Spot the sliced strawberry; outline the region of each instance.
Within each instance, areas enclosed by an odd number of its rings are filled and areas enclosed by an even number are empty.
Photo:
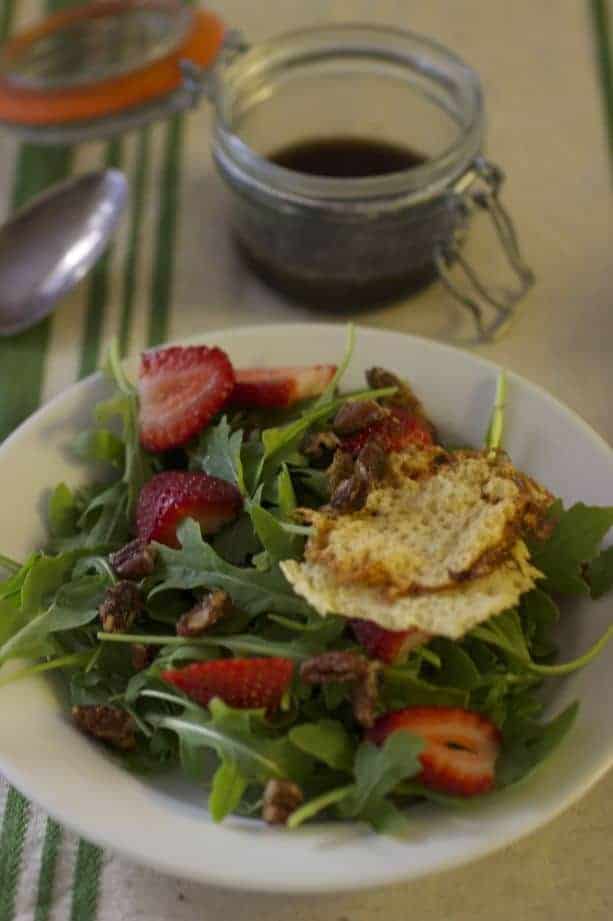
[[[375,440],[388,452],[402,450],[410,444],[414,444],[426,446],[433,443],[432,435],[427,423],[409,410],[402,407],[392,407],[387,417],[366,427],[342,440],[341,445],[342,450],[356,456],[368,441]]]
[[[228,356],[221,349],[202,346],[174,347],[142,353],[138,387],[140,402],[140,436],[143,446],[150,451],[163,451],[182,445],[207,425],[213,416],[224,406],[234,387],[234,372]]]
[[[393,631],[385,629],[370,621],[358,619],[351,619],[351,626],[358,641],[370,656],[387,664],[400,664],[406,661],[411,650],[429,641],[431,634],[416,628],[400,631]]]
[[[318,396],[323,392],[334,376],[337,367],[333,365],[313,365],[315,366],[244,369],[236,371],[236,383],[231,399],[232,405],[243,408],[280,408],[287,407],[306,398]]]
[[[178,547],[177,528],[184,519],[193,518],[199,522],[205,534],[213,534],[238,515],[242,507],[242,498],[236,487],[226,481],[201,472],[167,471],[156,475],[146,483],[139,495],[136,512],[137,536],[147,542],[156,541],[172,547]]]
[[[289,658],[270,658],[230,659],[198,662],[176,670],[167,670],[162,673],[162,678],[181,690],[198,703],[205,706],[216,696],[229,705],[241,709],[277,709],[292,680],[294,664]]]
[[[367,732],[367,739],[381,745],[391,733],[400,730],[408,730],[424,739],[426,746],[420,757],[423,770],[419,778],[425,785],[439,791],[462,796],[470,796],[487,792],[493,787],[495,778],[495,764],[500,748],[501,737],[498,729],[486,718],[480,714],[459,708],[415,707],[389,713],[380,718],[372,729]]]

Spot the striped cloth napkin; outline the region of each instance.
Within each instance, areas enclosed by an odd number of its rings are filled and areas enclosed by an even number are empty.
[[[128,137],[74,148],[44,148],[22,144],[16,151],[8,210],[18,208],[48,186],[76,172],[108,166],[125,169],[131,186],[130,210],[113,248],[97,265],[87,281],[56,316],[20,336],[0,340],[0,442],[42,403],[68,384],[96,370],[109,337],[118,336],[122,352],[160,343],[167,337],[184,120],[179,116],[164,124],[156,125]],[[100,849],[68,832],[39,811],[0,777],[0,921],[31,918],[41,921],[70,917],[74,921],[95,919],[103,855]],[[0,0],[0,41],[26,21],[73,4],[70,0],[29,1]]]

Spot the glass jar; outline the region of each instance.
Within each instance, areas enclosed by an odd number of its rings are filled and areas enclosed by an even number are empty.
[[[502,173],[483,159],[484,119],[482,94],[478,75],[450,51],[429,39],[394,29],[343,25],[295,31],[248,49],[235,34],[226,41],[226,60],[207,81],[207,92],[216,109],[213,146],[215,163],[230,192],[232,230],[244,255],[259,274],[294,297],[314,305],[354,309],[411,291],[438,275],[472,311],[480,339],[497,335],[512,316],[513,308],[533,279],[521,261],[513,229],[497,198]],[[339,136],[369,138],[420,152],[427,160],[421,165],[398,172],[364,178],[336,178],[298,173],[272,161],[275,152],[314,139],[333,139]],[[517,290],[501,298],[488,290],[459,252],[471,216],[478,207],[489,210],[519,281]],[[449,274],[450,264],[459,262],[475,292],[459,290]]]

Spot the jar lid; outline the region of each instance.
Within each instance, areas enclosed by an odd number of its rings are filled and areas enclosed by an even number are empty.
[[[191,9],[178,0],[97,0],[86,5],[61,11],[15,36],[0,49],[0,120],[23,135],[42,140],[67,141],[104,136],[138,126],[189,105],[183,77],[185,65],[203,69],[212,63],[223,43],[224,27],[217,17],[205,11]]]

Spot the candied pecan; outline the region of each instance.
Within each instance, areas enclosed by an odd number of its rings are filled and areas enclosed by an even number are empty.
[[[436,430],[424,411],[421,403],[407,382],[392,372],[380,367],[373,367],[366,372],[366,379],[369,386],[373,389],[379,389],[389,387],[397,387],[396,393],[390,396],[381,399],[381,403],[385,406],[404,407],[416,415],[429,429],[434,441],[436,441]]]
[[[353,434],[383,419],[387,414],[386,410],[375,400],[352,400],[343,404],[338,411],[333,422],[333,429],[339,435],[344,436]]]
[[[359,511],[364,505],[368,496],[369,484],[368,479],[356,472],[350,477],[344,480],[337,486],[332,495],[329,504],[336,511],[346,513],[346,512]]]
[[[262,818],[269,824],[276,824],[285,825],[289,817],[302,803],[304,799],[303,794],[299,786],[288,780],[270,779],[266,785],[263,798]]]
[[[131,628],[144,606],[140,590],[134,583],[126,580],[122,580],[110,587],[106,591],[104,599],[99,608],[99,615],[103,631],[108,633],[119,632],[125,632]]]
[[[176,631],[179,636],[190,637],[196,637],[201,635],[228,613],[231,607],[231,600],[228,594],[220,590],[216,590],[206,596],[197,604],[180,618],[176,626]]]
[[[374,440],[368,440],[359,453],[355,465],[356,474],[363,479],[366,480],[369,485],[381,480],[385,474],[386,464],[386,455],[384,450],[378,442]]]
[[[156,551],[154,547],[138,537],[109,556],[109,562],[114,571],[122,578],[137,580],[149,575],[153,572],[155,565]]]
[[[105,705],[95,705],[91,706],[73,706],[72,715],[75,722],[83,731],[116,747],[123,750],[129,750],[134,748],[136,744],[135,733],[135,724],[129,713],[117,707]]]
[[[362,656],[351,652],[341,651],[329,651],[302,661],[300,668],[300,678],[306,684],[313,685],[334,682],[342,683],[361,680],[366,674],[368,667],[368,661]]]
[[[332,453],[336,450],[340,443],[338,438],[333,431],[320,431],[311,433],[305,437],[300,448],[301,452],[309,458],[313,462],[318,462],[327,461]]]
[[[376,720],[380,681],[382,670],[381,663],[373,661],[368,663],[362,677],[358,679],[353,690],[352,699],[353,714],[358,724],[364,728],[371,728]]]
[[[333,493],[343,480],[347,479],[353,474],[354,468],[353,458],[349,453],[338,450],[335,453],[331,464],[326,471],[326,475],[331,494]]]
[[[383,368],[376,366],[366,371],[366,379],[369,387],[373,389],[381,389],[391,387],[397,387],[396,393],[388,397],[382,398],[383,402],[388,405],[400,406],[412,409],[416,409],[420,408],[420,404],[407,382],[399,377],[395,374]]]
[[[131,649],[131,659],[133,668],[137,671],[141,671],[151,665],[157,653],[157,647],[143,644],[132,644]]]

